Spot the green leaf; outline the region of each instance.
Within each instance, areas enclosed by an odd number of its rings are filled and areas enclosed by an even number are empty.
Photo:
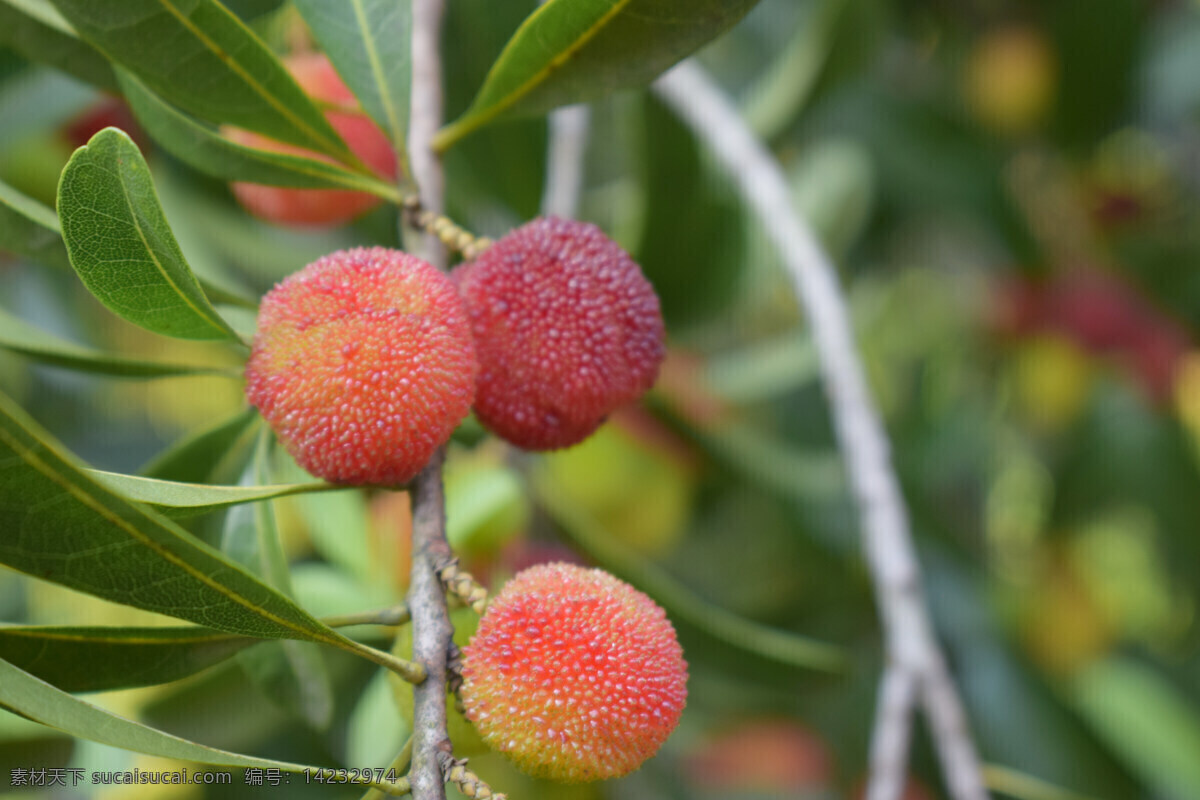
[[[331,721],[334,701],[330,679],[319,652],[312,642],[270,642],[238,656],[241,665],[266,697],[284,709],[296,714],[318,730],[326,728]],[[287,596],[293,596],[287,559],[282,546],[272,504],[267,502],[233,508],[226,517],[220,549]],[[272,480],[269,455],[271,434],[265,427],[260,434],[254,456],[243,474],[243,484],[253,485]]]
[[[807,4],[788,43],[750,88],[743,106],[743,116],[760,138],[770,141],[785,131],[790,123],[795,120],[812,96],[836,41],[835,33],[847,0],[820,0]]]
[[[875,174],[871,156],[864,145],[842,138],[818,141],[808,146],[798,158],[794,159],[788,170],[794,209],[807,221],[834,262],[840,262],[862,232],[870,218],[875,192]]]
[[[135,116],[151,137],[173,155],[201,172],[220,179],[299,188],[336,188],[370,192],[398,203],[399,195],[395,186],[371,176],[352,171],[337,165],[299,156],[268,151],[239,145],[220,135],[218,131],[173,107],[146,87],[145,83],[126,70],[117,69],[117,78]]]
[[[1132,661],[1114,657],[1092,665],[1075,677],[1070,688],[1077,709],[1128,768],[1154,789],[1156,796],[1178,800],[1200,797],[1200,710],[1188,702],[1181,692],[1147,667]]]
[[[262,421],[256,410],[249,406],[228,419],[181,439],[156,456],[139,470],[144,477],[195,483],[211,480],[224,458],[237,448],[237,443]]]
[[[983,777],[986,787],[992,791],[1017,800],[1093,800],[1088,797],[1069,790],[1063,789],[1040,779],[1013,769],[988,763],[982,767]]]
[[[445,156],[447,214],[469,227],[503,231],[539,214],[546,164],[547,125],[545,119],[525,119],[493,128],[488,135],[468,138]],[[455,43],[454,69],[445,71],[445,106],[456,113],[467,108],[506,44],[509,36],[537,5],[536,0],[510,0],[501,4],[490,0],[458,0],[447,5],[444,23],[444,41]]]
[[[538,502],[579,547],[602,567],[627,580],[663,606],[671,616],[690,625],[731,646],[783,665],[837,672],[845,667],[845,658],[841,648],[795,634],[771,628],[728,611],[701,598],[661,568],[613,537],[589,515],[563,500],[552,480],[542,478],[534,480],[534,489]]]
[[[89,44],[80,40],[71,27],[47,0],[0,0],[0,43],[12,49],[28,60],[50,66],[87,83],[106,89],[115,89],[116,85],[111,67],[106,59]]]
[[[62,239],[59,221],[53,210],[0,181],[0,249],[4,249],[48,266],[70,269],[70,261]],[[204,275],[198,275],[201,286],[208,295],[218,300],[256,308],[257,303],[245,297],[234,288],[225,288],[219,285],[216,275],[211,280]]]
[[[130,500],[162,507],[160,511],[173,518],[192,516],[224,507],[266,500],[295,494],[333,490],[345,488],[322,482],[313,482],[292,484],[227,486],[171,481],[89,469],[87,474],[109,489]]]
[[[441,130],[434,142],[440,152],[478,128],[504,116],[535,115],[558,106],[596,98],[615,90],[643,85],[736,23],[756,4],[757,0],[549,0],[526,19],[497,60],[470,108],[458,120]]]
[[[127,501],[92,478],[13,401],[0,392],[0,529],[6,532],[0,543],[0,563],[32,576],[60,584],[113,601],[161,613],[228,632],[264,638],[303,638],[356,650],[356,646],[310,616],[298,606],[168,520],[144,506]]]
[[[119,716],[70,695],[0,659],[0,705],[39,723],[76,737],[111,745],[123,749],[162,757],[223,766],[275,769],[293,773],[312,773],[319,768],[253,757],[208,747],[154,729]]]
[[[187,339],[240,339],[213,308],[185,260],[160,207],[146,163],[132,140],[119,129],[105,128],[72,155],[61,176],[58,192],[58,214],[71,263],[88,289],[110,310],[131,322],[158,333]]]
[[[58,219],[51,209],[14,189],[6,183],[0,182],[0,248],[36,262],[54,266],[67,267],[70,263],[61,237]],[[0,15],[0,26],[4,25],[1,13]]]
[[[108,628],[97,627],[0,626],[0,658],[65,691],[74,692],[100,691],[161,684],[189,676],[230,657],[240,650],[258,642],[254,638],[231,635],[201,627]]]
[[[80,346],[52,335],[0,309],[0,348],[9,350],[46,364],[100,374],[127,377],[153,377],[210,374],[230,374],[227,370],[217,367],[191,365],[133,359]]]
[[[400,155],[405,152],[411,85],[411,0],[347,0],[331,3],[326,0],[294,0],[294,4],[341,77],[357,97],[366,111],[390,137],[395,151]]]
[[[704,376],[706,385],[723,399],[737,403],[753,403],[778,397],[811,384],[819,378],[819,364],[813,343],[799,332],[794,331],[782,336],[749,345],[723,355],[714,356],[708,360]]]
[[[243,331],[235,316],[249,311],[255,322],[260,300],[259,291],[250,287],[245,276],[219,256],[207,227],[198,217],[202,215],[191,200],[198,191],[211,191],[211,186],[201,186],[190,170],[183,169],[166,159],[161,159],[152,168],[152,175],[160,203],[166,216],[172,222],[172,232],[206,294],[222,318],[246,341],[252,341],[256,326],[252,324],[248,333]]]
[[[114,61],[137,75],[153,91],[180,108],[212,123],[227,123],[355,163],[359,163],[311,99],[301,89],[262,41],[234,15],[215,0],[52,0],[78,33]]]

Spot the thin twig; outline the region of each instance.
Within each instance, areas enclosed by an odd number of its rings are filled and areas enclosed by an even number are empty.
[[[453,633],[442,585],[435,567],[450,555],[450,549],[445,536],[444,499],[442,477],[443,452],[439,451],[418,477],[414,492],[413,547],[414,551],[409,602],[413,615],[413,659],[425,667],[428,679],[414,687],[413,759],[410,775],[415,800],[443,800],[445,793],[437,753],[447,739],[446,697],[447,687],[447,654]]]
[[[549,135],[545,181],[540,212],[546,216],[554,215],[566,219],[577,217],[579,201],[584,183],[585,152],[588,144],[590,121],[590,109],[585,103],[557,109],[549,115]]]
[[[983,800],[987,797],[978,760],[958,694],[944,665],[921,591],[920,574],[901,492],[891,465],[887,438],[867,389],[835,271],[808,228],[792,208],[787,182],[777,161],[756,138],[731,104],[698,65],[687,61],[656,82],[655,89],[723,163],[756,213],[781,255],[809,321],[820,362],[836,432],[862,517],[865,552],[875,585],[891,668],[909,676],[926,711],[951,794],[957,800]],[[887,800],[877,784],[895,785],[896,775],[874,773],[870,797]],[[890,729],[896,724],[889,717],[879,723]]]
[[[437,754],[448,739],[446,715],[447,650],[454,634],[436,567],[453,556],[446,539],[442,473],[443,453],[439,450],[416,479],[412,490],[413,512],[413,556],[408,600],[413,622],[413,659],[425,667],[428,678],[414,689],[414,711],[411,764],[409,778],[414,800],[445,800],[442,770]],[[443,0],[418,0],[413,3],[412,82],[409,145],[413,175],[419,187],[422,207],[437,215],[444,211],[444,176],[440,162],[431,147],[431,141],[442,121],[441,59],[439,46]],[[445,247],[435,234],[424,236],[423,258],[443,270],[448,263]]]
[[[883,800],[900,797],[905,783],[914,709],[918,699],[916,682],[912,674],[889,665],[885,669],[881,679],[876,711],[876,720],[872,733],[869,774],[872,778],[867,788],[865,800]]]
[[[443,107],[440,48],[439,43],[444,0],[415,0],[412,10],[413,18],[411,59],[412,69],[411,111],[408,144],[413,177],[419,187],[421,206],[437,215],[444,212],[444,173],[439,159],[429,145],[442,122]],[[425,259],[439,268],[446,266],[446,250],[435,234],[426,234],[423,251]]]

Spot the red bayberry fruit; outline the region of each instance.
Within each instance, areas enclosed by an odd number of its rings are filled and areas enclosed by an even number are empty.
[[[663,610],[641,592],[601,570],[557,563],[534,566],[516,575],[491,602],[470,644],[464,650],[462,696],[468,718],[489,745],[505,754],[522,770],[535,776],[573,783],[627,775],[653,755],[676,726],[686,701],[687,666],[674,631]]]
[[[339,251],[321,258],[278,284],[263,298],[254,345],[246,371],[248,400],[261,411],[291,455],[312,474],[339,483],[397,485],[414,477],[467,413],[473,398],[476,368],[471,335],[461,303],[448,278],[426,262],[399,251],[378,247]]]
[[[285,59],[285,65],[301,87],[314,99],[338,107],[326,112],[326,118],[354,153],[380,177],[390,180],[396,178],[397,164],[393,148],[387,137],[358,106],[358,101],[341,79],[325,55],[317,53],[292,55]],[[235,182],[230,187],[238,201],[255,216],[279,224],[304,227],[337,225],[347,222],[381,203],[381,198],[368,192],[336,189],[302,189]],[[226,128],[222,131],[231,140],[244,146],[334,163],[330,157],[238,128]]]
[[[532,450],[547,450],[575,445],[593,432],[615,408],[636,399],[653,384],[664,353],[664,329],[657,295],[630,256],[592,224],[549,217],[537,219],[507,234],[471,263],[459,267],[454,274],[470,316],[480,364],[475,410],[482,424],[517,446]]]

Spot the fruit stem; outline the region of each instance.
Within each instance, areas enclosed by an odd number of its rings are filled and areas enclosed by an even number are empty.
[[[396,626],[403,625],[410,621],[412,615],[406,603],[401,603],[387,608],[341,615],[335,615],[322,618],[323,623],[330,627],[345,627],[359,625],[373,625]]]
[[[362,656],[394,672],[406,681],[417,686],[426,680],[427,674],[426,668],[419,663],[397,657],[389,653],[347,638],[339,637],[340,641],[333,643],[345,650]]]
[[[461,253],[466,260],[474,260],[493,243],[489,238],[476,236],[444,215],[437,214],[424,208],[419,197],[413,193],[403,198],[401,206],[407,222],[414,227],[436,236],[445,245],[453,251]]]

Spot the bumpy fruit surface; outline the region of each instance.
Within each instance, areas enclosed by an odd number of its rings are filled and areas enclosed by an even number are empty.
[[[487,744],[507,755],[522,770],[534,776],[572,783],[620,776],[633,771],[654,754],[677,725],[686,700],[687,666],[673,629],[663,610],[641,592],[603,571],[561,563],[534,566],[516,575],[491,602],[464,654],[462,695],[467,715]]]
[[[284,63],[299,85],[314,99],[336,107],[326,113],[326,118],[354,153],[379,176],[390,181],[396,177],[397,164],[393,149],[386,136],[358,106],[358,102],[324,54],[308,53],[287,57]],[[332,189],[301,189],[236,182],[230,188],[240,203],[255,216],[280,224],[300,227],[331,226],[345,223],[381,203],[381,198],[366,192]],[[235,143],[250,147],[332,163],[337,163],[327,156],[241,129],[225,128],[223,133]]]
[[[505,235],[474,261],[458,268],[454,274],[470,316],[481,365],[475,410],[480,421],[496,434],[527,450],[548,450],[574,445],[590,435],[614,409],[637,398],[652,386],[664,354],[664,331],[658,297],[631,257],[593,225],[550,217],[535,220]]]
[[[260,410],[290,454],[311,474],[339,483],[393,485],[411,480],[467,413],[472,402],[476,370],[473,345],[464,310],[448,278],[420,259],[399,251],[378,247],[339,251],[322,258],[278,284],[263,298],[253,349],[246,370],[246,397]]]

